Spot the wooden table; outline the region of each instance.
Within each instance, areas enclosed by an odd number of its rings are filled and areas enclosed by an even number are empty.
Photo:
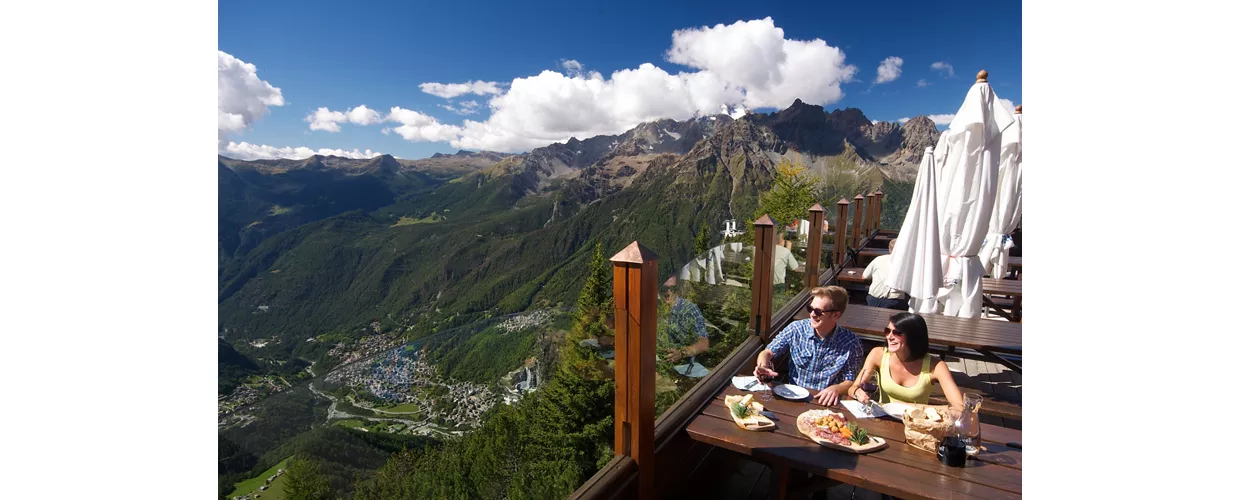
[[[809,472],[831,480],[906,499],[975,498],[1020,498],[1022,494],[1022,472],[1021,431],[982,424],[983,451],[959,468],[941,465],[934,454],[905,444],[903,423],[894,419],[857,419],[841,406],[831,407],[872,434],[887,440],[887,449],[861,455],[822,447],[797,431],[795,418],[804,411],[823,407],[813,403],[789,401],[775,397],[769,402],[759,401],[774,415],[775,429],[771,431],[749,431],[741,429],[732,421],[724,404],[724,396],[747,393],[729,384],[720,390],[710,402],[687,426],[686,431],[692,439],[743,454],[770,465],[775,473],[772,483],[777,498],[784,498],[796,470]]]
[[[999,353],[1019,355],[1022,351],[1021,345],[1022,325],[1018,323],[978,318],[963,318],[930,314],[923,316],[927,324],[931,344],[971,349],[976,351],[991,361],[999,363],[1017,372],[1021,372],[1020,366],[1005,358],[998,356]],[[845,327],[862,337],[867,337],[880,342],[890,318],[897,311],[890,309],[873,307],[856,304],[849,304],[839,322]],[[803,312],[797,316],[804,316]]]

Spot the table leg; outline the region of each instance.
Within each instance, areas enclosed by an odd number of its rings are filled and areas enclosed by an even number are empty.
[[[988,350],[979,350],[977,351],[987,359],[1000,364],[1018,373],[1022,373],[1021,367],[1011,361],[999,356]]]
[[[784,465],[772,465],[773,477],[772,476],[771,487],[772,489],[770,497],[776,500],[787,500],[789,477],[790,472],[788,466]]]
[[[990,307],[999,315],[1010,321],[1014,322],[1018,322],[1018,321],[1013,314],[1006,311],[993,302],[989,297],[983,295],[983,300],[984,304]]]

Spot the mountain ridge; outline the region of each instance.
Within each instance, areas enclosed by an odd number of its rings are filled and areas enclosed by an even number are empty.
[[[220,329],[231,339],[286,335],[295,341],[380,320],[389,328],[441,326],[477,314],[520,311],[528,307],[554,305],[574,295],[592,244],[619,248],[636,239],[661,254],[660,273],[668,273],[691,256],[693,236],[701,226],[717,227],[727,218],[750,220],[757,209],[757,194],[771,187],[775,164],[786,158],[802,158],[815,174],[831,176],[847,190],[874,190],[893,171],[916,171],[911,152],[934,136],[918,118],[904,125],[872,121],[853,108],[828,112],[799,101],[789,108],[770,114],[752,113],[737,119],[703,117],[684,121],[658,120],[638,125],[623,134],[565,141],[498,159],[481,153],[463,152],[418,160],[397,159],[387,155],[361,161],[317,156],[302,160],[220,161],[221,186],[236,183],[223,170],[279,179],[298,172],[339,172],[337,181],[361,179],[374,184],[375,202],[349,205],[347,198],[327,204],[337,209],[321,218],[256,235],[220,264]],[[224,200],[220,203],[253,215],[264,208],[241,210],[246,198]],[[307,357],[313,360],[317,347],[297,346]],[[288,213],[259,219],[259,228]],[[436,171],[431,166],[449,164],[460,168]],[[246,221],[235,216],[234,230]],[[304,208],[280,206],[295,213]]]

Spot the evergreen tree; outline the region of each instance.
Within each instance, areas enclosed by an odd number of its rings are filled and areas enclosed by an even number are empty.
[[[322,473],[322,466],[318,460],[300,455],[296,455],[289,462],[286,472],[285,495],[288,500],[328,500],[333,498],[333,490],[327,476]]]
[[[709,250],[711,241],[710,224],[704,222],[701,226],[694,243],[695,247],[695,255],[700,256]]]
[[[582,340],[609,337],[612,333],[607,326],[606,319],[614,309],[610,277],[611,265],[604,257],[600,243],[596,247],[585,284],[579,297],[577,315],[573,326],[561,351],[561,358],[555,376],[543,391],[543,398],[552,404],[541,405],[535,413],[538,422],[545,423],[537,428],[548,433],[533,440],[535,447],[547,445],[544,439],[558,438],[568,444],[573,454],[567,457],[575,463],[574,469],[580,474],[592,474],[597,467],[611,458],[611,445],[614,433],[614,382],[606,376],[607,363],[592,346],[582,344]]]
[[[807,168],[802,162],[783,159],[776,166],[776,174],[773,178],[774,185],[771,190],[759,195],[758,213],[754,214],[756,219],[767,213],[781,226],[785,226],[796,220],[807,217],[809,208],[817,201],[818,189],[822,179],[816,175],[807,172]]]

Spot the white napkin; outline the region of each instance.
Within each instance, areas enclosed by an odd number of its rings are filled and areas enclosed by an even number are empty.
[[[710,373],[709,371],[704,365],[697,363],[687,363],[689,364],[674,366],[673,368],[677,373],[692,378],[700,378]]]
[[[855,417],[859,419],[879,417],[888,415],[879,404],[872,404],[868,407],[872,408],[873,415],[866,413],[866,405],[863,404],[855,400],[847,399],[849,400],[841,400],[840,403]]]
[[[766,391],[769,390],[766,386],[760,383],[754,385],[748,389],[745,389],[747,385],[757,380],[755,376],[734,376],[732,379],[733,386],[742,390],[746,390],[754,392]]]

